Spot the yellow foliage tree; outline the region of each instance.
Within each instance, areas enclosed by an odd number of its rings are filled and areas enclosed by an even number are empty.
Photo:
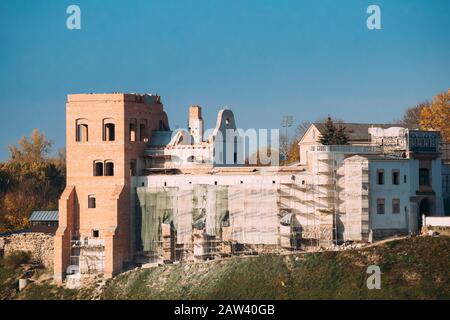
[[[444,142],[450,143],[450,89],[446,92],[442,92],[437,95],[433,98],[432,103],[428,106],[424,107],[421,111],[420,116],[420,123],[421,129],[426,130],[436,130],[441,132]]]

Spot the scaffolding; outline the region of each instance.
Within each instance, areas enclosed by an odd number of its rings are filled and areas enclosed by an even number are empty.
[[[70,232],[70,262],[71,272],[83,274],[89,274],[100,273],[104,271],[105,249],[104,239],[87,237],[80,237],[79,232],[74,233]]]

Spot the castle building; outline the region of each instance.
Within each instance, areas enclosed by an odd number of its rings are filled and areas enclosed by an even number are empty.
[[[372,125],[356,125],[349,145],[325,146],[317,142],[320,131],[317,124],[312,125],[300,144],[300,163],[289,166],[245,166],[241,157],[246,137],[226,134],[238,130],[233,112],[227,108],[219,111],[215,128],[207,136],[200,106],[189,107],[188,130],[171,130],[159,96],[147,94],[69,94],[66,107],[67,147],[67,186],[59,200],[59,224],[55,237],[54,279],[61,281],[70,273],[101,273],[110,278],[133,264],[203,260],[238,254],[264,251],[279,252],[329,246],[346,241],[374,241],[391,235],[414,233],[421,227],[421,215],[443,215],[443,178],[448,170],[443,168],[439,148],[440,132],[411,131],[404,128]]]

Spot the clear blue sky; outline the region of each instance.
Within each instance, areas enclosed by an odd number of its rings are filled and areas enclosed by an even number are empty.
[[[65,143],[65,102],[67,93],[98,92],[153,92],[161,95],[172,127],[186,125],[189,104],[201,104],[209,128],[213,125],[219,106],[228,105],[234,110],[239,127],[279,128],[282,115],[293,115],[296,122],[316,119],[330,114],[353,122],[385,122],[400,117],[404,109],[450,87],[450,1],[446,0],[339,0],[269,0],[163,0],[159,1],[143,0],[88,0],[52,1],[0,0],[0,161],[8,156],[7,146],[38,127],[61,148]],[[366,28],[366,9],[370,3],[380,5],[382,12],[382,30],[372,32]],[[82,13],[82,30],[72,32],[66,28],[66,7],[71,4],[80,5]]]

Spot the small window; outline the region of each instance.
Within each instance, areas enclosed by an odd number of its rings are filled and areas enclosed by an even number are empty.
[[[240,184],[243,184],[243,181],[240,181]]]
[[[407,175],[404,175],[404,183],[407,183]]]
[[[136,119],[132,119],[130,122],[129,127],[129,139],[131,142],[135,142],[136,140],[136,129],[137,131]]]
[[[274,180],[271,182],[274,184],[277,182]]]
[[[384,214],[385,212],[385,199],[377,199],[377,214]]]
[[[114,163],[112,162],[106,162],[105,165],[105,176],[114,176]]]
[[[400,199],[392,199],[392,213],[395,214],[399,214],[400,212]]]
[[[147,127],[145,123],[141,123],[140,126],[139,131],[140,129],[140,141],[143,142],[148,142],[147,129]]]
[[[95,195],[89,195],[88,198],[88,208],[96,208],[96,200]]]
[[[103,162],[97,161],[98,162],[94,162],[94,176],[103,176]]]
[[[377,184],[379,185],[383,185],[384,183],[384,170],[377,170]]]
[[[227,211],[222,221],[221,226],[224,227],[229,227],[230,225],[230,216],[228,211]]]
[[[131,160],[130,163],[130,176],[136,176],[136,160]]]
[[[400,183],[400,174],[399,170],[392,170],[392,184],[395,185],[399,185]]]
[[[163,131],[164,129],[163,121],[161,120],[159,120],[159,131]]]
[[[99,236],[99,230],[93,230],[93,236],[94,238],[98,238]]]
[[[214,184],[217,185],[217,181],[214,181]]]
[[[427,168],[420,168],[419,171],[419,185],[424,186],[429,186],[430,184],[429,169]]]

